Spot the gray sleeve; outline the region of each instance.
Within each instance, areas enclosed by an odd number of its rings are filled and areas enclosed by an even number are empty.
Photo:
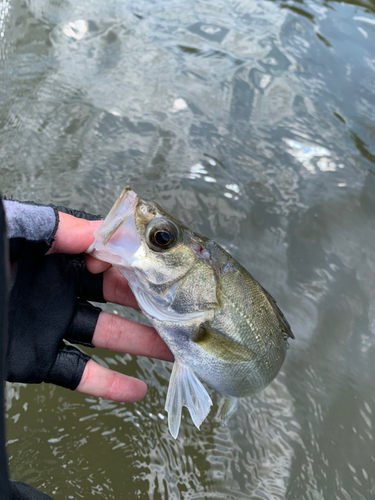
[[[21,203],[17,201],[8,200],[4,200],[5,215],[6,219],[9,238],[21,238],[30,241],[49,241],[55,232],[58,221],[53,207]]]

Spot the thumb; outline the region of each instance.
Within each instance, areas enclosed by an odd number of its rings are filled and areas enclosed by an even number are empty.
[[[93,243],[94,239],[93,232],[101,225],[103,221],[91,221],[74,217],[74,216],[59,212],[59,224],[56,232],[55,239],[50,249],[46,254],[57,253],[78,254],[86,251],[89,246]]]

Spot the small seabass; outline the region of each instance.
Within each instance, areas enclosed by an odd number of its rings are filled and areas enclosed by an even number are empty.
[[[224,396],[221,411],[222,418],[227,419],[237,408],[238,398],[254,394],[268,385],[277,374],[284,360],[288,346],[288,338],[294,338],[288,323],[272,297],[251,275],[222,248],[213,241],[192,231],[153,202],[142,199],[127,187],[122,193],[100,228],[94,232],[95,240],[90,250],[95,257],[113,264],[128,281],[141,309],[167,344],[176,357],[169,385],[165,408],[168,412],[168,421],[171,434],[176,438],[180,427],[182,405],[187,407],[195,424],[198,428],[209,413],[212,402],[201,380]]]

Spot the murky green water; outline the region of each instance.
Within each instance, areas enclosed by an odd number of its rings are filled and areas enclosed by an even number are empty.
[[[283,368],[276,380],[260,394],[244,401],[226,429],[210,416],[198,432],[186,414],[177,443],[168,433],[163,409],[171,366],[165,363],[95,350],[95,359],[112,368],[142,378],[149,383],[149,393],[143,402],[131,405],[96,400],[52,386],[11,386],[8,395],[8,448],[11,476],[29,483],[58,499],[79,499],[94,496],[107,499],[220,499],[367,500],[375,498],[375,230],[375,1],[358,2],[237,0],[197,1],[36,0],[0,2],[0,105],[0,186],[4,194],[44,202],[54,202],[105,214],[126,183],[144,197],[149,197],[228,249],[275,297],[296,333]],[[133,318],[135,313],[118,308],[119,312]]]

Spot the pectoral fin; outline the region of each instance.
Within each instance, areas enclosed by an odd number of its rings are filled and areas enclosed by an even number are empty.
[[[202,324],[194,338],[192,340],[203,349],[213,356],[227,361],[246,362],[254,358],[254,352],[249,348],[225,336],[221,333],[211,328],[205,324]]]
[[[188,366],[175,360],[170,380],[165,408],[168,413],[168,424],[171,435],[176,439],[178,435],[181,419],[182,406],[186,406],[190,413],[192,420],[198,429],[208,414],[212,403],[211,399],[203,385],[194,373]]]

